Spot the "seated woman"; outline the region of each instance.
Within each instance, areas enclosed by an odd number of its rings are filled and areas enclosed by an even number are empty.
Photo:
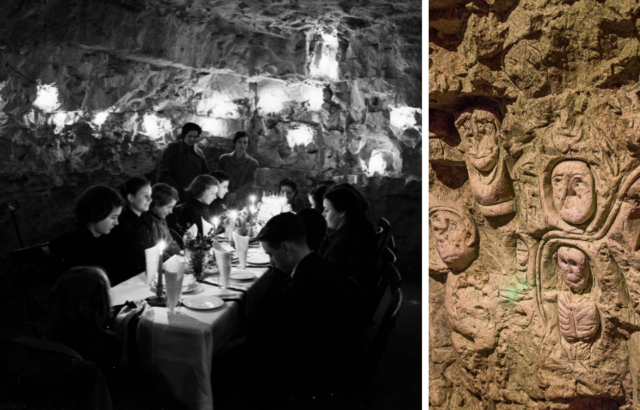
[[[154,223],[155,237],[163,241],[166,245],[164,256],[165,260],[171,256],[179,253],[181,249],[178,242],[174,238],[170,229],[167,224],[166,217],[171,214],[179,198],[179,193],[175,188],[163,183],[157,183],[152,188],[152,200],[149,213]]]
[[[48,332],[47,339],[64,345],[74,350],[86,361],[93,362],[103,372],[112,396],[122,390],[124,373],[123,354],[123,348],[118,338],[106,326],[111,313],[110,284],[105,272],[101,268],[81,266],[73,268],[62,275],[52,289],[51,300],[51,312],[52,322]]]
[[[145,259],[145,249],[155,246],[161,239],[155,236],[153,219],[148,213],[152,191],[150,182],[144,178],[132,177],[125,182],[122,187],[122,194],[126,199],[126,205],[120,217],[119,224],[108,238],[109,245],[112,256],[117,262],[118,268],[116,272],[108,272],[111,283],[115,285],[145,271],[146,266]]]
[[[51,284],[55,283],[60,275],[72,267],[89,265],[98,266],[108,272],[115,268],[105,238],[118,223],[118,218],[125,204],[119,193],[107,186],[92,186],[83,192],[77,199],[75,203],[76,229],[52,240],[49,247],[53,262]]]
[[[207,175],[200,175],[194,179],[190,186],[186,190],[188,197],[187,201],[179,210],[175,219],[175,227],[171,227],[178,232],[181,238],[187,230],[194,224],[198,227],[198,236],[203,234],[202,220],[212,223],[213,215],[210,211],[209,206],[216,197],[218,189],[218,182],[214,177]]]
[[[345,275],[350,277],[365,290],[373,286],[373,278],[375,274],[375,263],[376,245],[374,228],[365,216],[365,211],[362,207],[361,202],[364,198],[360,199],[351,189],[341,186],[337,186],[326,192],[323,200],[324,214],[329,229],[333,230],[328,235],[320,247],[320,254],[334,264],[336,268]]]
[[[229,183],[230,179],[229,175],[222,171],[213,171],[210,175],[216,179],[219,183],[217,192],[215,200],[209,205],[209,211],[213,216],[218,216],[225,212],[230,204],[230,200],[224,198],[229,191]]]
[[[324,209],[323,206],[323,202],[324,194],[328,191],[329,187],[325,185],[320,185],[309,192],[308,198],[312,209],[316,210],[318,213],[323,214]]]

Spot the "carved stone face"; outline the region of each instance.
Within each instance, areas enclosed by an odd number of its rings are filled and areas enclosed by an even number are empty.
[[[557,261],[560,272],[564,281],[569,288],[575,292],[580,294],[588,287],[590,279],[590,268],[586,257],[583,252],[575,248],[567,247],[559,247],[557,254]]]
[[[476,255],[471,232],[470,233],[461,217],[455,213],[445,210],[441,210],[431,214],[431,235],[434,240],[437,252],[444,263],[451,268],[460,270],[466,268]]]
[[[529,252],[527,247],[525,243],[521,239],[517,239],[516,252],[516,258],[519,270],[526,269],[527,263],[529,259]]]
[[[462,115],[456,125],[470,161],[477,170],[485,172],[491,171],[494,167],[499,157],[499,150],[497,138],[498,131],[497,126],[498,123],[496,118],[492,113],[482,110],[476,110],[470,115],[466,113]]]
[[[592,217],[596,208],[593,177],[587,164],[581,161],[565,161],[557,164],[553,171],[551,181],[553,192],[553,201],[556,210],[564,221],[573,224],[582,224]]]

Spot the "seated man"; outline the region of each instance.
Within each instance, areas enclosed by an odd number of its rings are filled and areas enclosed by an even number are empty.
[[[224,171],[230,177],[228,200],[234,205],[242,209],[246,204],[246,200],[256,183],[257,170],[259,165],[257,160],[247,154],[247,149],[249,145],[249,135],[243,131],[237,131],[233,139],[233,143],[235,148],[233,152],[222,155],[219,160],[219,170]]]
[[[345,281],[326,260],[310,250],[306,243],[304,223],[296,214],[285,213],[273,217],[260,232],[257,237],[272,263],[283,275],[269,283],[247,323],[247,342],[250,356],[255,366],[256,385],[264,387],[264,394],[278,400],[301,402],[335,396],[345,384],[345,376],[351,366],[348,349],[351,325],[347,285]],[[278,378],[271,377],[274,369],[278,369]]]
[[[298,190],[297,185],[292,179],[286,178],[281,180],[279,184],[279,189],[280,193],[284,193],[287,199],[287,203],[291,206],[291,211],[296,213],[300,210],[306,207],[306,205],[304,202],[303,196],[298,195]]]

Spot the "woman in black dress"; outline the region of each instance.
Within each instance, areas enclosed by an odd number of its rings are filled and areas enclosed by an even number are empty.
[[[138,274],[145,271],[146,267],[144,250],[157,245],[161,238],[155,234],[153,219],[147,212],[151,203],[152,188],[148,180],[138,177],[132,177],[125,182],[121,188],[122,194],[126,201],[126,205],[119,219],[119,223],[108,238],[112,255],[118,266],[117,272],[109,272],[109,278],[113,286]]]
[[[176,225],[174,229],[182,236],[194,223],[198,229],[198,236],[203,234],[202,219],[211,224],[214,216],[210,209],[210,205],[216,198],[219,183],[217,179],[208,175],[200,175],[194,179],[190,186],[186,190],[188,197],[187,201],[176,213]]]
[[[118,219],[125,204],[120,194],[108,186],[91,186],[79,196],[75,203],[76,229],[60,236],[51,241],[49,247],[53,262],[51,284],[55,283],[62,273],[73,267],[86,265],[99,266],[108,273],[117,268],[110,255],[106,237],[118,223]]]

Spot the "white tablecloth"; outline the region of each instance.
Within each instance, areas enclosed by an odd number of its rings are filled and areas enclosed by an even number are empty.
[[[210,410],[214,407],[211,386],[211,366],[213,354],[234,335],[238,321],[239,309],[238,302],[226,301],[224,306],[218,309],[209,311],[197,311],[182,307],[179,314],[169,315],[166,308],[154,307],[145,311],[141,317],[138,327],[138,351],[140,363],[151,374],[156,388],[163,390],[169,389],[175,398],[187,404],[190,410]],[[112,288],[112,301],[114,305],[146,298],[154,294],[145,282],[145,274],[140,274]],[[183,299],[209,295],[221,296],[225,294],[244,295],[243,292],[228,289],[224,290],[204,284],[200,284],[194,295],[184,294]],[[232,286],[249,289],[254,282],[240,282],[231,281]],[[265,272],[267,268],[249,268],[259,277]],[[208,278],[209,282],[217,283],[217,278]]]

